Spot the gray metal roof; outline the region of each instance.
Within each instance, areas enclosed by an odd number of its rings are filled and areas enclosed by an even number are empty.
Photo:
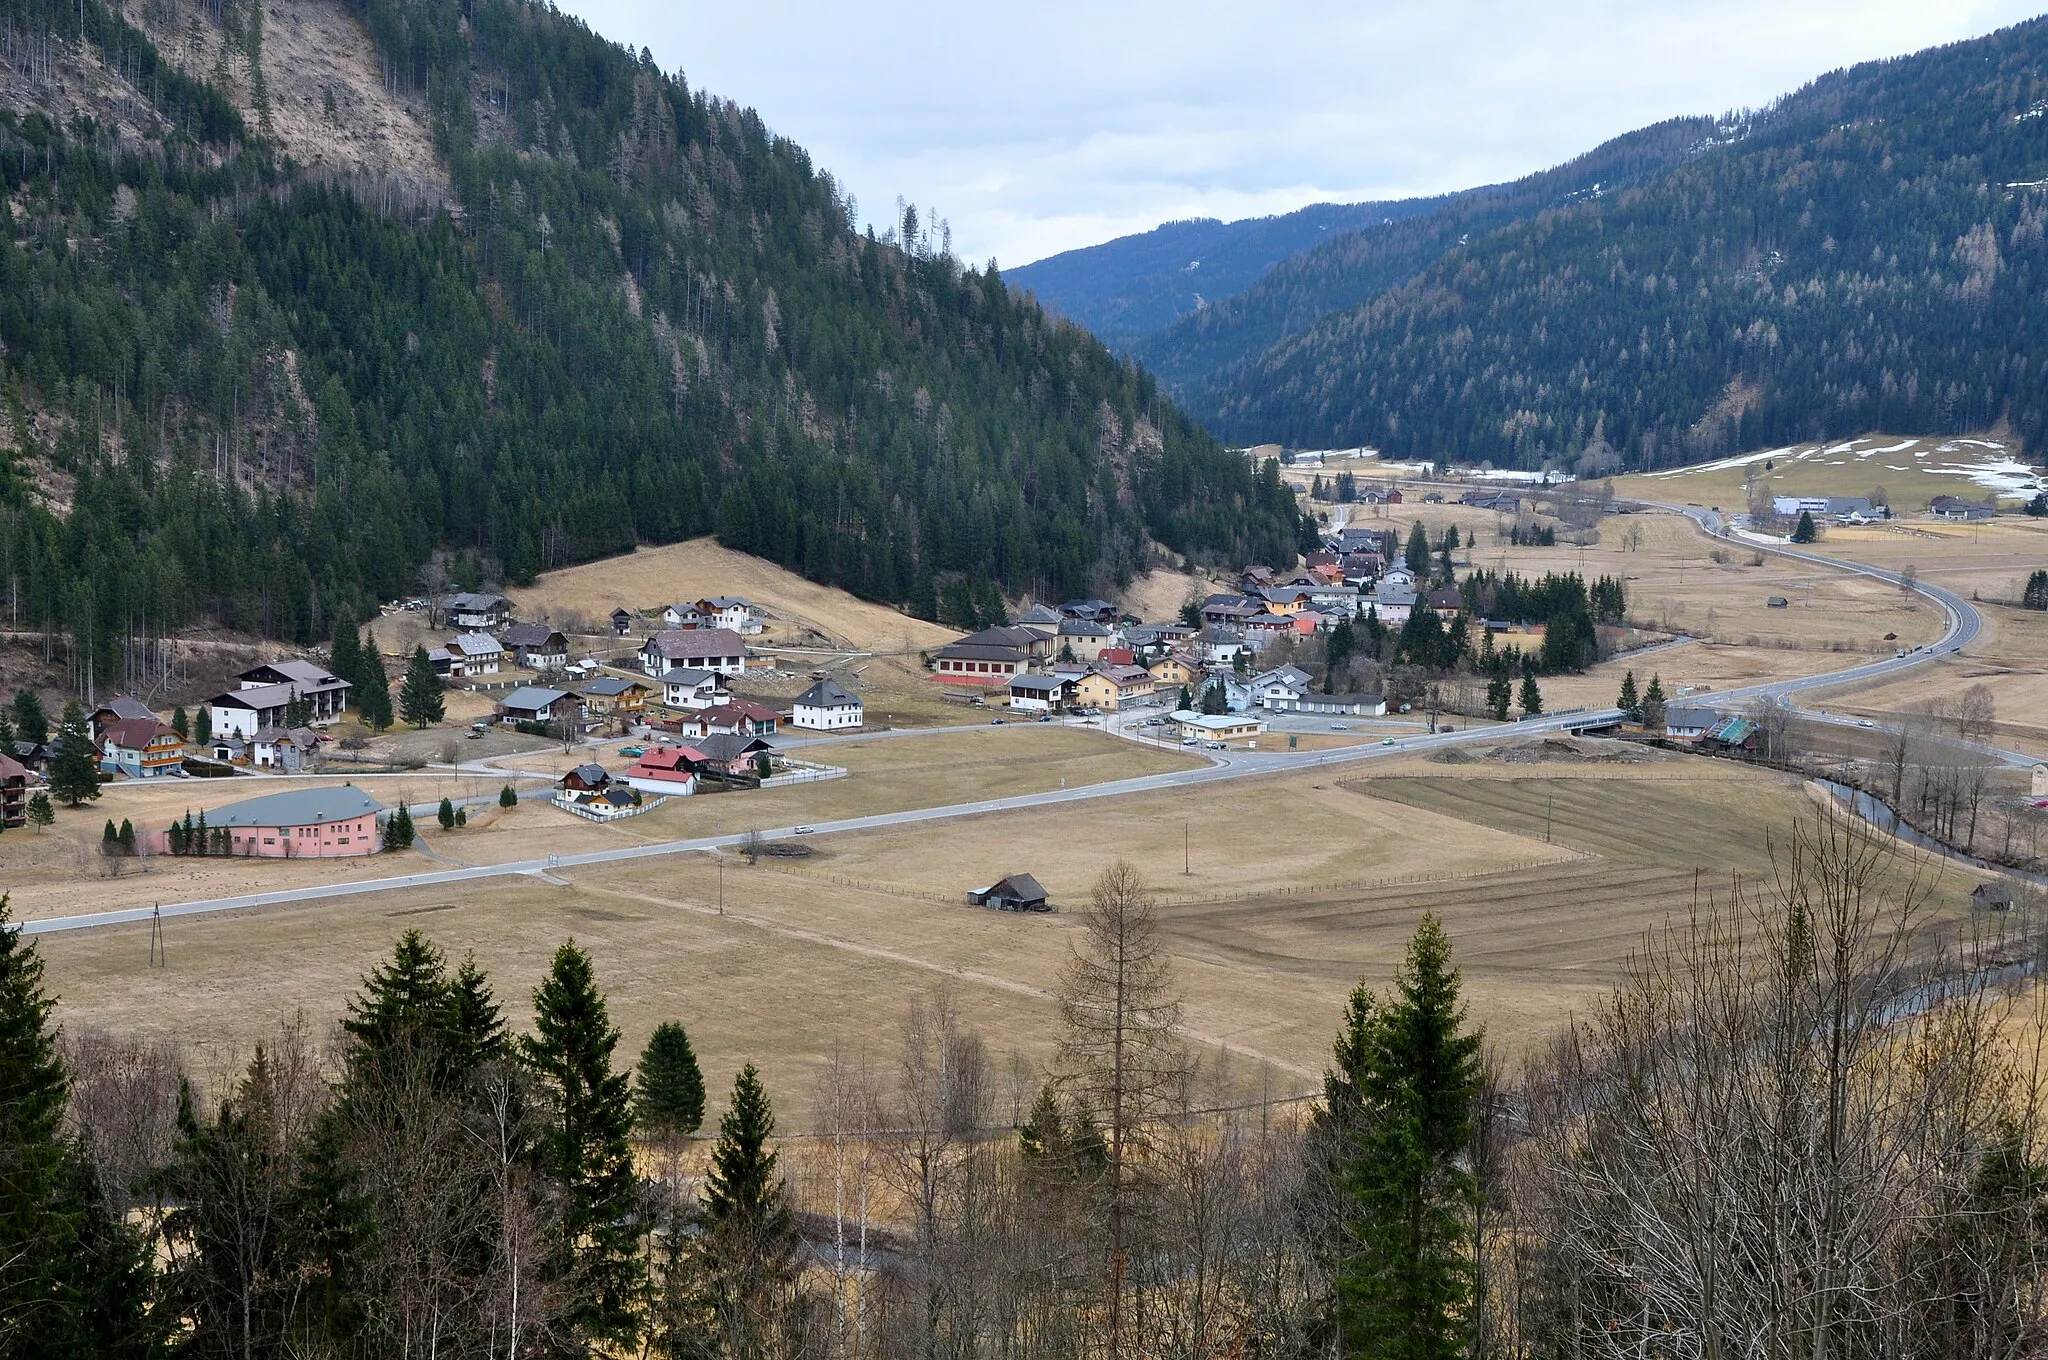
[[[830,679],[825,679],[817,682],[795,700],[795,705],[801,706],[837,708],[862,706],[860,700]]]
[[[508,709],[540,710],[551,706],[562,698],[572,697],[564,690],[533,686],[524,686],[507,694],[499,701],[501,707]]]
[[[207,826],[212,827],[271,827],[327,823],[381,813],[385,807],[354,785],[297,790],[259,797],[206,812]]]

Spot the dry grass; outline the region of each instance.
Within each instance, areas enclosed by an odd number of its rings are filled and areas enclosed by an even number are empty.
[[[446,834],[427,824],[421,838],[441,858],[472,865],[528,860],[546,852],[573,853],[970,801],[1193,767],[1201,761],[1176,750],[1149,750],[1083,729],[1017,726],[834,745],[818,754],[852,771],[848,779],[755,792],[706,794],[677,800],[640,817],[601,827],[532,801],[507,811],[485,806],[462,829]],[[0,844],[0,862],[18,919],[32,919],[389,876],[440,867],[421,851],[332,859],[193,858],[157,857],[144,861],[107,861],[98,849],[105,821],[131,820],[138,829],[159,828],[192,811],[308,785],[306,780],[241,779],[226,781],[155,781],[109,784],[98,803],[61,814],[48,833],[10,832]],[[425,774],[360,777],[363,787],[382,803],[494,798],[508,775]],[[548,778],[591,757],[586,750],[565,756],[556,748],[515,763]],[[599,758],[615,771],[628,763],[608,744]]]
[[[816,643],[863,651],[912,652],[951,640],[955,631],[903,615],[883,605],[862,601],[842,590],[814,583],[765,561],[720,547],[713,539],[703,538],[682,543],[641,548],[630,554],[546,573],[533,587],[509,591],[520,617],[576,621],[598,628],[615,607],[654,612],[675,601],[721,595],[742,595],[767,611],[784,628],[771,630],[770,639],[797,643],[807,631]]]
[[[1346,992],[1360,978],[1382,988],[1423,910],[1441,914],[1456,940],[1474,1015],[1510,1053],[1528,1051],[1610,986],[1643,936],[1708,889],[1768,871],[1771,840],[1812,807],[1789,782],[1736,765],[1688,759],[1626,769],[1475,764],[1456,771],[1417,758],[1341,783],[1315,773],[1233,783],[1195,795],[1177,792],[819,840],[817,858],[783,869],[688,857],[567,871],[567,889],[522,879],[173,922],[168,972],[146,969],[146,932],[124,928],[42,939],[65,1022],[181,1038],[203,1069],[246,1051],[277,1020],[301,1009],[319,1026],[332,1017],[400,930],[418,925],[458,958],[473,950],[518,1026],[555,943],[572,936],[593,954],[629,1053],[665,1018],[687,1022],[715,1089],[744,1061],[758,1062],[792,1129],[801,1128],[817,1076],[834,1049],[888,1056],[909,995],[937,983],[952,986],[999,1056],[1014,1050],[1026,1078],[1051,1055],[1057,982],[1077,918],[991,914],[962,905],[958,894],[1002,872],[1031,869],[1070,907],[1109,859],[1131,855],[1167,897],[1162,915],[1194,1038],[1230,1053],[1244,1081],[1279,1092],[1313,1087]],[[1943,909],[1955,911],[1966,881],[1943,881]],[[946,737],[899,740],[905,749],[953,742]],[[1192,847],[1193,876],[1180,873],[1183,843]]]
[[[1630,476],[1616,479],[1616,494],[1666,502],[1685,502],[1742,511],[1747,505],[1746,482],[1752,477],[1775,495],[1825,496],[1867,496],[1880,488],[1896,512],[1909,515],[1923,510],[1934,495],[1950,494],[1985,500],[1995,493],[1962,474],[1983,464],[2017,456],[2017,447],[1988,440],[1872,435],[1831,445],[1800,445],[1772,451],[1747,463],[1730,466],[1708,464],[1669,473]]]

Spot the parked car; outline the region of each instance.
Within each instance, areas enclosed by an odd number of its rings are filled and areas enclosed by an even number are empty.
[[[1184,738],[1181,744],[1186,747],[1196,747],[1201,745],[1201,739],[1194,737]]]
[[[646,747],[638,745],[622,747],[619,753],[621,757],[632,758],[638,758],[646,755]]]
[[[1215,750],[1221,750],[1225,749],[1225,743],[1218,741],[1212,740],[1204,743],[1206,749]]]

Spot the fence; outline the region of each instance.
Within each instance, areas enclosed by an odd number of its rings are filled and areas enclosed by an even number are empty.
[[[759,787],[764,788],[784,787],[801,783],[839,779],[847,776],[848,769],[796,760],[785,760],[786,771],[760,781]]]
[[[602,810],[578,803],[565,793],[558,793],[550,800],[558,808],[575,816],[598,823],[606,823],[643,814],[661,806],[669,800],[667,794],[644,800],[639,805],[623,808]]]

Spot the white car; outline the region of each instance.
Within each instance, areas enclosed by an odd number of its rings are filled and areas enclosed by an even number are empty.
[[[792,828],[792,835],[808,835],[814,833],[814,827],[807,825],[799,825]]]
[[[1865,729],[1873,729],[1877,726],[1873,720],[1866,719],[1858,720],[1858,726]]]

